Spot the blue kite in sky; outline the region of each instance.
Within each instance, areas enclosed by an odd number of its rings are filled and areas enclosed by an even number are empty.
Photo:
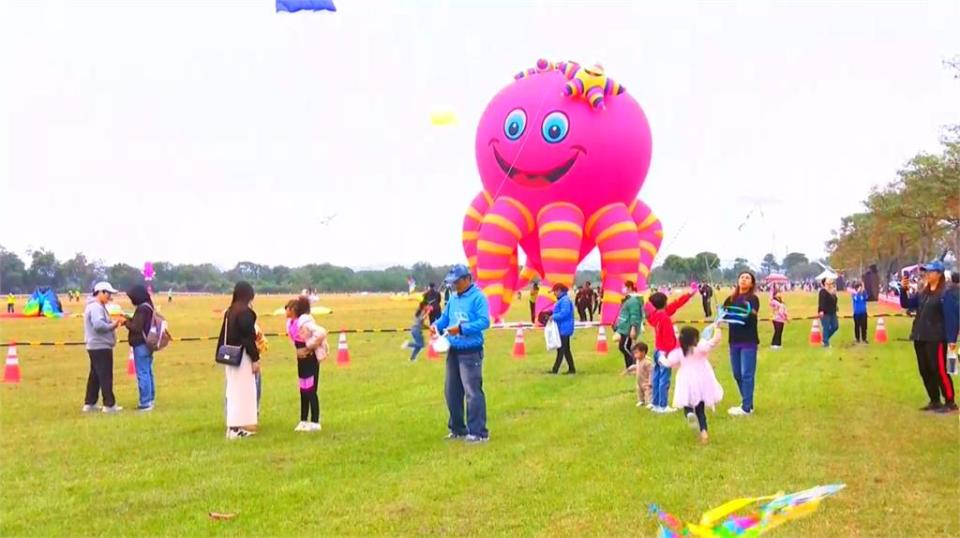
[[[281,13],[281,11],[293,13],[302,10],[320,11],[325,10],[336,12],[336,8],[332,0],[276,0],[276,11]]]

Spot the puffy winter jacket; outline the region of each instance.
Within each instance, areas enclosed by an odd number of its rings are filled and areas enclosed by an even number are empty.
[[[574,331],[574,326],[573,305],[566,291],[563,291],[558,294],[558,299],[554,307],[552,318],[557,324],[561,336],[571,336]]]
[[[460,351],[482,349],[484,344],[483,331],[490,327],[489,305],[486,297],[477,286],[473,285],[462,293],[452,293],[446,303],[442,314],[434,325],[437,330],[441,332],[449,327],[459,326],[460,334],[448,336],[451,348]]]

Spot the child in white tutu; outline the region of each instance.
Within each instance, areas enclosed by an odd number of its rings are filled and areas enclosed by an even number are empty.
[[[705,444],[708,440],[705,406],[713,408],[723,398],[723,389],[717,380],[709,360],[709,352],[720,342],[721,334],[719,327],[714,328],[712,338],[708,341],[700,341],[699,331],[693,327],[685,326],[679,332],[679,347],[660,359],[660,364],[665,367],[673,368],[680,366],[677,374],[672,407],[683,408],[689,425],[694,429],[699,428],[700,441]]]

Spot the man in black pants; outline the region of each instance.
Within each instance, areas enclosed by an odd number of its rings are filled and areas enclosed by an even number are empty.
[[[436,288],[435,283],[430,282],[428,289],[423,296],[423,301],[428,303],[431,307],[431,310],[429,316],[429,321],[432,325],[440,316],[442,311],[441,306],[441,295]]]
[[[591,299],[593,292],[589,282],[587,282],[577,290],[575,301],[580,323],[581,322],[586,322],[588,318],[588,311],[590,320],[592,321],[593,315],[593,303]]]
[[[712,287],[709,284],[705,283],[700,286],[699,290],[702,300],[702,305],[706,319],[712,317],[711,301],[713,293]]]

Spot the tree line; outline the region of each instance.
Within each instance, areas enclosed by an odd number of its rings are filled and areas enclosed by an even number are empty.
[[[421,289],[429,283],[441,283],[451,265],[434,266],[428,263],[417,263],[411,267],[395,266],[380,270],[359,270],[327,264],[311,264],[299,267],[273,266],[243,261],[225,271],[212,264],[175,264],[167,262],[154,262],[153,289],[162,291],[224,293],[231,290],[235,282],[242,280],[251,282],[260,293],[294,293],[305,288],[316,289],[327,293],[350,292],[402,292],[408,289],[408,278],[412,277]],[[87,291],[96,281],[107,280],[121,291],[144,282],[141,268],[122,263],[108,265],[79,253],[69,260],[61,261],[49,250],[41,249],[28,252],[26,261],[16,254],[0,246],[0,293],[28,293],[39,287],[50,287],[61,292],[72,290]],[[738,257],[730,267],[721,267],[717,254],[705,252],[689,258],[672,255],[652,271],[650,280],[653,285],[688,282],[692,280],[732,283],[741,270],[750,269],[746,261]],[[782,261],[787,274],[799,279],[815,275],[820,268],[809,263],[805,255],[793,252]],[[589,282],[599,285],[601,272],[595,270],[580,270],[576,276],[577,283]],[[762,272],[780,270],[781,266],[770,253],[761,268]]]

